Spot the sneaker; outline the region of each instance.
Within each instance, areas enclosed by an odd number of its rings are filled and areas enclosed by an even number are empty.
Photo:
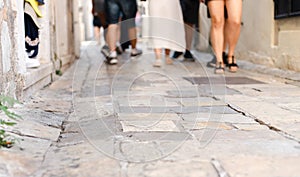
[[[213,69],[216,65],[216,60],[217,62],[215,55],[214,58],[210,61],[207,63],[207,67],[212,67]]]
[[[133,49],[132,49],[131,53],[131,57],[134,57],[142,54],[142,50],[136,49],[137,48]]]
[[[107,57],[106,62],[107,63],[111,65],[114,65],[118,63],[118,62],[117,58],[113,58]]]
[[[106,63],[110,64],[111,65],[117,64],[118,62],[117,57],[117,53],[118,52],[114,51],[110,53],[108,57],[106,57]]]
[[[101,50],[101,53],[106,57],[108,57],[110,52],[109,47],[106,45],[104,45]]]
[[[40,66],[40,63],[38,59],[32,58],[28,58],[27,56],[26,61],[26,67],[29,68],[36,68]]]
[[[194,55],[193,57],[192,53],[188,50],[187,49],[184,55],[184,59],[185,61],[189,61],[194,62],[195,60]]]
[[[181,52],[175,51],[173,54],[172,58],[177,59],[182,55],[183,55],[183,52]]]

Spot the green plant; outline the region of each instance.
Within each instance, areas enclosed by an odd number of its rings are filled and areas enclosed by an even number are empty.
[[[18,101],[12,98],[5,96],[1,96],[0,94],[0,113],[3,111],[6,116],[8,118],[4,119],[0,117],[0,148],[3,147],[10,147],[14,144],[15,140],[9,135],[8,135],[4,129],[4,126],[13,126],[17,123],[15,122],[18,118],[22,118],[20,116],[14,113],[9,110],[10,107],[14,106],[15,103],[18,103]]]

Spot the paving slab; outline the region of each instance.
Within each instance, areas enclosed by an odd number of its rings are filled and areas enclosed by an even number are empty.
[[[121,124],[124,132],[180,132],[180,131],[176,125],[177,124],[172,121],[168,121],[162,120],[164,121],[121,121]]]
[[[223,114],[205,113],[193,113],[191,114],[181,114],[180,117],[185,121],[189,122],[206,121],[212,121],[228,123],[232,123],[247,124],[256,124],[257,122],[252,118],[247,117],[241,114]]]

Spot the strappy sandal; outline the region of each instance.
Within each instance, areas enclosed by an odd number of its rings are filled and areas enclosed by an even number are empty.
[[[226,66],[228,66],[228,54],[226,52],[222,52],[222,56],[223,62],[225,65]]]
[[[224,66],[221,65],[224,63],[220,62],[219,61],[219,65],[216,65],[215,72],[215,74],[224,74],[225,73],[225,69]]]
[[[238,66],[235,62],[234,56],[232,56],[232,62],[230,63],[228,63],[229,71],[234,73],[237,72]]]

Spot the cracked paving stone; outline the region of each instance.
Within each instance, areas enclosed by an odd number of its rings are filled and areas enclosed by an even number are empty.
[[[208,162],[199,161],[195,160],[185,160],[177,162],[160,160],[147,164],[130,164],[128,167],[128,175],[132,177],[138,177],[142,175],[143,174],[147,174],[147,177],[155,177],[160,176],[163,174],[164,177],[209,177],[218,177],[218,175],[211,164]]]
[[[24,121],[19,122],[14,128],[13,132],[19,132],[16,134],[20,134],[24,136],[37,137],[35,138],[45,139],[53,141],[57,141],[59,134],[60,136],[61,129],[51,127],[43,125],[39,123],[32,121],[22,120]]]
[[[157,143],[153,142],[149,142],[145,141],[144,142],[126,141],[119,141],[117,142],[119,149],[117,149],[114,155],[116,158],[123,159],[129,162],[147,162],[155,160],[160,159],[163,155],[158,146]]]
[[[42,124],[42,125],[46,125],[57,128],[60,128],[63,122],[66,118],[66,115],[63,113],[57,113],[47,112],[43,110],[35,109],[34,110],[26,108],[27,109],[20,109],[15,111],[18,115],[22,115],[22,119],[27,120],[38,122]]]
[[[173,121],[121,121],[123,132],[180,132],[179,128],[176,125]]]
[[[176,113],[180,114],[199,113],[209,113],[232,114],[237,113],[237,112],[230,108],[226,106],[211,106],[199,107],[195,106],[187,107],[180,106],[176,107],[134,107],[128,107],[124,106],[126,107],[120,107],[120,113]]]
[[[289,156],[284,157],[279,155],[269,156],[260,156],[248,154],[248,155],[241,154],[237,154],[229,157],[225,157],[219,158],[223,166],[226,170],[231,176],[257,176],[261,177],[280,176],[299,176],[299,169],[296,164],[300,164],[300,156],[295,155]]]
[[[234,127],[240,130],[249,131],[263,129],[268,130],[269,128],[269,127],[261,125],[257,123],[258,124],[234,124],[236,123],[232,124]]]
[[[181,119],[182,118],[177,115],[179,114],[171,113],[163,113],[165,114],[157,113],[137,113],[133,114],[123,113],[119,113],[118,116],[118,120],[125,121],[132,121],[130,120],[137,121],[148,121],[146,120],[153,121],[168,120],[172,120],[177,121]]]
[[[234,129],[235,128],[231,126],[226,123],[220,122],[214,122],[208,121],[210,122],[196,122],[192,123],[188,122],[182,122],[181,124],[183,125],[184,129],[193,130],[211,129],[215,129],[230,130]]]
[[[70,101],[65,101],[57,99],[51,99],[53,100],[47,99],[49,100],[34,100],[30,103],[26,105],[27,108],[40,109],[41,109],[47,112],[52,112],[65,113],[69,113],[71,111],[72,105]]]
[[[148,132],[125,132],[124,135],[125,136],[131,140],[142,141],[158,141],[156,142],[163,141],[168,141],[181,142],[192,139],[191,135],[187,132]]]
[[[194,113],[190,114],[180,114],[179,116],[185,121],[191,122],[202,121],[211,121],[231,123],[246,124],[257,124],[257,122],[252,118],[247,117],[241,114],[223,114],[205,113]]]

